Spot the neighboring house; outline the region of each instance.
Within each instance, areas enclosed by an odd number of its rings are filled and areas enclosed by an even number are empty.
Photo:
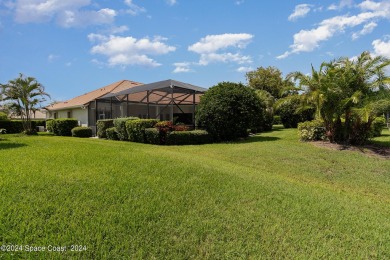
[[[162,120],[169,120],[195,126],[195,109],[200,100],[200,97],[207,89],[174,80],[166,80],[147,84],[143,84],[127,80],[123,80],[63,102],[60,102],[46,107],[48,119],[65,118],[76,118],[81,126],[89,126],[96,132],[96,121],[103,119],[110,119],[133,116],[141,118],[154,118]]]
[[[96,100],[105,95],[115,93],[137,86],[142,85],[142,83],[135,82],[127,80],[122,80],[106,86],[84,94],[76,97],[67,101],[53,104],[44,108],[48,111],[46,115],[46,119],[69,118],[75,118],[79,121],[79,125],[84,126],[95,126],[95,114],[91,110],[92,106],[94,109]],[[106,111],[101,111],[100,119],[110,118],[110,115],[104,116]]]
[[[31,112],[30,117],[31,119],[36,120],[45,120],[46,118],[46,112],[48,112],[44,109],[40,109],[33,112]],[[21,117],[13,114],[11,113],[9,116],[9,118],[14,119],[21,119]]]

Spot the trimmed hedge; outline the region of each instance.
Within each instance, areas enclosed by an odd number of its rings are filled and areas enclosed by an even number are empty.
[[[0,128],[6,129],[7,131],[7,133],[20,133],[24,131],[23,126],[22,120],[0,120]],[[35,130],[37,126],[44,126],[46,125],[45,120],[33,120],[31,121],[32,127],[32,129]]]
[[[117,118],[113,120],[113,125],[116,129],[119,140],[129,140],[126,128],[126,122],[130,120],[136,120],[140,118],[136,117],[127,117],[125,118]]]
[[[306,121],[301,123],[298,123],[298,135],[301,141],[311,141],[324,140],[326,137],[326,130],[322,121],[318,120],[314,120],[310,121]]]
[[[71,132],[73,137],[77,137],[84,138],[92,137],[92,129],[88,127],[76,127],[71,130]]]
[[[210,134],[207,131],[203,130],[195,130],[191,131],[173,131],[167,135],[166,142],[167,145],[188,145],[203,144],[212,143],[212,138]]]
[[[110,140],[119,140],[116,128],[114,127],[110,127],[112,128],[107,128],[106,131],[106,138]]]
[[[46,122],[46,127],[47,131],[52,132],[50,133],[54,133],[54,119],[48,119]]]
[[[71,119],[65,118],[61,118],[59,119],[55,119],[51,121],[50,121],[49,125],[52,130],[53,134],[59,136],[72,136],[72,134],[71,130],[79,125],[77,119],[69,118]]]
[[[7,133],[9,134],[20,133],[24,131],[22,121],[18,120],[0,120],[0,128],[6,129]]]
[[[106,119],[104,120],[98,120],[97,123],[97,134],[98,138],[107,138],[106,131],[108,128],[112,128],[114,126],[113,121],[115,120],[111,119]]]
[[[161,135],[159,130],[155,128],[146,128],[145,131],[145,143],[160,145],[161,143]]]
[[[136,142],[144,143],[145,141],[145,129],[154,127],[154,125],[160,120],[152,119],[140,119],[136,120],[129,120],[125,123],[129,141]]]

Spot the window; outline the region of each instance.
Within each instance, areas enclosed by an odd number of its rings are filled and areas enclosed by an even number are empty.
[[[72,116],[72,115],[71,111],[68,111],[67,114],[67,118],[71,118]]]
[[[56,118],[57,120],[58,116],[57,111],[56,113],[55,111],[53,116],[55,120]]]

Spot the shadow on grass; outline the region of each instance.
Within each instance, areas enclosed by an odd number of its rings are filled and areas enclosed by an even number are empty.
[[[257,136],[252,136],[245,139],[246,140],[238,141],[241,143],[248,143],[259,142],[263,142],[276,141],[281,139],[277,137],[264,136],[260,135],[255,135]]]
[[[27,146],[26,144],[20,143],[9,142],[7,139],[0,139],[0,150],[3,150],[17,148]]]

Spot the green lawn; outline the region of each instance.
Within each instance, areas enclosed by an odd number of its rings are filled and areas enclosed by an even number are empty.
[[[3,136],[6,140],[0,141],[0,240],[3,245],[23,245],[23,252],[0,252],[0,259],[17,258],[115,259],[132,258],[180,259],[273,258],[343,258],[358,259],[367,258],[390,259],[390,160],[371,157],[352,151],[336,151],[299,142],[296,129],[278,129],[235,143],[196,146],[166,147],[114,141],[45,136],[27,137]],[[26,252],[25,246],[69,246],[65,252]],[[86,245],[86,251],[72,252],[69,245]],[[387,131],[377,142],[390,142],[390,135]]]

